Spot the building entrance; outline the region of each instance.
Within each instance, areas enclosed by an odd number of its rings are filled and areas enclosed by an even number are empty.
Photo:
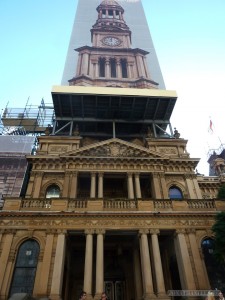
[[[104,287],[105,285],[105,291],[109,299],[110,300],[124,300],[125,298],[125,282],[123,281],[105,281]]]

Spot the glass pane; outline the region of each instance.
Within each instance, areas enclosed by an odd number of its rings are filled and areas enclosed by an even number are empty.
[[[174,187],[171,187],[169,190],[169,195],[170,199],[182,199],[183,197],[182,193],[181,192],[178,188]]]
[[[10,294],[11,295],[15,293],[27,293],[31,295],[33,291],[34,280],[35,278],[36,268],[16,268],[14,274],[13,282],[11,287]]]
[[[53,185],[49,187],[48,188],[46,194],[46,198],[54,198],[58,197],[56,198],[60,197],[60,190],[58,186],[57,185]]]
[[[36,266],[39,253],[39,246],[37,242],[33,240],[28,240],[30,241],[27,241],[20,246],[18,256],[17,255],[16,267],[34,267]]]
[[[40,250],[39,245],[35,240],[28,240],[22,244],[19,248],[15,266],[13,277],[10,290],[10,295],[14,294],[15,293],[25,293],[32,294],[33,290],[34,283],[39,253]]]

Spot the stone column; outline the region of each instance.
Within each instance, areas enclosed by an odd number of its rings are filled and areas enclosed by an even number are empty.
[[[99,172],[98,175],[98,198],[101,199],[103,198],[103,172]]]
[[[128,72],[128,78],[132,78],[132,74],[131,70],[132,68],[132,64],[128,62],[127,70]]]
[[[155,173],[152,173],[153,185],[153,194],[154,192],[153,197],[156,199],[162,199],[161,190],[159,178],[159,174],[157,172],[153,172]]]
[[[69,190],[70,180],[70,175],[71,173],[67,171],[68,172],[65,172],[64,178],[63,189],[62,193],[62,197],[68,197]]]
[[[99,229],[100,230],[96,230],[97,236],[97,241],[96,260],[96,284],[95,299],[100,299],[101,295],[101,294],[104,290],[104,236],[105,230]]]
[[[88,75],[88,66],[89,54],[87,53],[83,53],[82,58],[82,68],[81,75]]]
[[[90,198],[95,198],[96,196],[96,174],[97,173],[93,172],[91,174],[91,185],[90,194]]]
[[[81,57],[82,57],[81,53],[79,53],[78,58],[77,66],[76,73],[77,75],[81,75]]]
[[[42,180],[44,172],[36,172],[35,175],[34,189],[33,198],[37,198],[39,197],[41,188]]]
[[[153,254],[153,258],[155,270],[156,279],[157,291],[157,296],[160,298],[168,298],[168,296],[166,294],[164,279],[162,265],[160,251],[158,239],[159,230],[157,229],[151,229],[150,231],[151,237]]]
[[[84,276],[84,285],[83,289],[87,294],[88,298],[90,298],[92,293],[92,276],[93,258],[93,235],[94,231],[92,230],[87,230],[85,231],[86,237],[86,242],[85,257]]]
[[[77,198],[77,186],[78,176],[78,172],[73,172],[72,175],[71,181],[70,194],[70,198],[75,199],[73,198]]]
[[[141,282],[142,284],[142,278],[140,262],[139,254],[137,249],[135,248],[133,252],[134,268],[134,272],[135,290],[135,295],[134,299],[140,300],[142,299],[142,295],[143,291],[142,292],[142,287]]]
[[[65,232],[62,232],[58,234],[54,263],[52,281],[51,287],[50,298],[52,300],[61,300],[62,298],[62,289],[63,273],[64,269],[65,251]]]
[[[120,59],[116,59],[116,68],[117,78],[120,79],[122,78],[121,69]]]
[[[198,289],[210,289],[206,276],[202,262],[202,261],[197,243],[196,238],[196,230],[193,228],[189,228],[191,229],[187,229],[187,231],[190,243],[192,255],[194,262],[196,273],[196,274],[198,281]]]
[[[146,57],[143,57],[143,61],[145,69],[146,75],[147,78],[151,78],[148,68],[147,62],[146,61]]]
[[[110,62],[108,57],[107,56],[105,63],[106,71],[106,72],[105,76],[106,74],[106,78],[110,78]]]
[[[137,61],[138,75],[140,77],[145,77],[145,72],[143,64],[142,56],[139,54],[137,54],[136,57]]]
[[[128,193],[128,199],[134,199],[134,193],[133,182],[132,173],[127,173],[127,177]]]
[[[151,298],[155,298],[155,295],[153,291],[153,285],[151,267],[150,257],[148,241],[147,236],[148,230],[141,230],[139,231],[140,235],[140,249],[142,265],[143,285],[143,293],[144,291],[143,299],[146,300],[150,300]]]
[[[4,229],[0,229],[0,249],[1,247],[1,241],[4,233]]]
[[[140,180],[139,173],[136,173],[134,174],[135,178],[135,185],[136,197],[137,199],[141,199],[142,198],[140,184]]]
[[[176,231],[175,243],[175,247],[178,264],[180,276],[182,287],[182,289],[191,290],[196,290],[196,286],[194,281],[194,277],[192,269],[192,267],[188,251],[188,249],[185,237],[185,231],[184,229],[180,229]]]
[[[197,180],[197,176],[195,175],[193,175],[193,179],[194,187],[197,197],[197,199],[202,199],[202,196],[201,191],[199,187],[198,181]]]
[[[95,78],[99,78],[99,60],[95,65],[95,71],[94,69],[95,74]]]
[[[168,190],[166,185],[165,174],[163,173],[159,173],[160,182],[162,190],[163,198],[164,199],[169,199],[169,197]]]
[[[192,174],[186,174],[185,176],[187,188],[188,188],[189,197],[192,199],[195,199],[196,197],[193,189],[192,180]]]
[[[53,247],[54,237],[54,230],[52,231],[48,231],[47,233],[45,246],[44,250],[42,266],[40,272],[40,279],[39,284],[35,289],[36,292],[39,297],[43,297],[47,295],[48,282],[51,264],[52,251]]]
[[[12,230],[5,230],[4,233],[4,237],[2,238],[4,241],[3,247],[1,252],[0,261],[0,291],[2,291],[3,282],[6,275],[7,264],[8,264],[11,248],[12,243],[15,232]]]

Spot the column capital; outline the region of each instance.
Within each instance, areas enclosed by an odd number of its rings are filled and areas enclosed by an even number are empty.
[[[85,232],[84,230],[85,235],[94,234],[95,232],[95,230],[93,229],[85,229]]]
[[[103,177],[104,173],[105,172],[101,171],[99,173],[98,171],[98,176],[101,177]]]
[[[185,234],[186,232],[186,230],[184,229],[177,229],[175,233],[177,234],[175,235],[180,234]]]
[[[56,232],[58,235],[61,234],[66,235],[67,234],[67,230],[61,229],[57,229]]]
[[[35,177],[41,177],[45,174],[44,173],[43,171],[36,171],[33,173],[37,176]]]
[[[149,232],[149,229],[140,229],[139,231],[139,235],[146,234],[146,236]]]
[[[160,230],[158,229],[150,229],[149,231],[151,235],[155,235],[153,234],[158,235],[160,234]]]
[[[131,172],[127,172],[127,177],[132,177],[133,173]]]
[[[14,229],[5,229],[4,233],[7,234],[15,235],[16,234],[16,230]]]
[[[194,228],[190,228],[186,229],[186,232],[189,234],[195,234],[196,233],[196,229]]]
[[[135,172],[134,175],[135,177],[139,177],[140,176],[140,172]]]
[[[95,230],[96,234],[100,234],[104,235],[106,231],[105,229],[97,229]]]
[[[96,176],[96,172],[95,171],[91,171],[93,172],[90,172],[92,177],[95,176]]]
[[[55,229],[47,229],[46,231],[46,235],[53,235],[57,233],[57,230]]]

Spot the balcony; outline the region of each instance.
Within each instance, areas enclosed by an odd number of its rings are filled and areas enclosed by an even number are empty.
[[[225,201],[213,199],[207,200],[201,199],[169,200],[170,199],[163,200],[159,199],[139,200],[134,200],[122,198],[120,199],[92,199],[88,198],[80,200],[76,199],[61,198],[41,199],[30,199],[6,197],[1,211],[26,211],[51,212],[55,211],[66,212],[97,212],[95,211],[104,212],[143,212],[190,212],[213,212],[225,210]]]

